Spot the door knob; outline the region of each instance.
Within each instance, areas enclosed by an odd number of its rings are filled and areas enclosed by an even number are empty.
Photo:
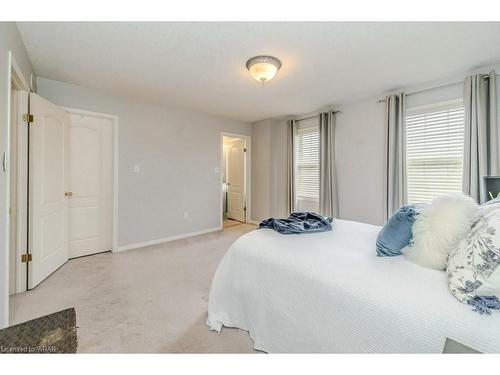
[[[70,197],[74,194],[71,192],[65,192],[64,196],[65,195],[66,197]]]

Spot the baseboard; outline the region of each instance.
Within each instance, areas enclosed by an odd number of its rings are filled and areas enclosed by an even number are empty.
[[[195,236],[213,232],[219,231],[223,229],[222,227],[217,227],[193,232],[185,233],[168,237],[147,241],[135,243],[132,244],[119,246],[114,252],[120,252],[150,246],[177,240]]]
[[[246,222],[248,222],[249,223],[257,226],[261,223],[259,222],[254,220],[250,220]]]

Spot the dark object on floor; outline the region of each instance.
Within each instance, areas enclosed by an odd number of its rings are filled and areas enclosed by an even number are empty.
[[[474,349],[449,338],[446,338],[445,345],[444,344],[443,354],[480,354],[482,353]]]
[[[7,353],[11,354],[20,353],[76,353],[77,349],[76,314],[74,308],[70,308],[13,326],[0,330],[0,353]]]
[[[330,231],[332,230],[332,218],[326,218],[318,214],[309,212],[294,212],[286,219],[280,219],[270,218],[265,220],[260,223],[259,228],[265,228],[272,229],[282,234],[293,234],[308,233]]]

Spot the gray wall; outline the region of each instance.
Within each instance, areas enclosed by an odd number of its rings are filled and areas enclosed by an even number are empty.
[[[3,153],[7,152],[8,142],[8,118],[9,108],[8,97],[9,77],[10,67],[8,61],[9,50],[11,51],[26,80],[29,84],[32,71],[32,67],[16,25],[12,22],[0,22],[0,158],[3,157]],[[9,274],[8,266],[9,262],[9,252],[6,246],[6,229],[7,209],[6,204],[7,200],[6,179],[6,175],[2,169],[0,172],[0,329],[8,325],[8,302],[9,290],[8,286]]]
[[[287,187],[287,144],[286,140],[287,136],[286,120],[276,120],[271,122],[271,148],[270,155],[271,159],[269,160],[271,177],[270,176],[271,184],[270,194],[271,198],[270,205],[271,212],[273,216],[282,217],[286,215],[287,207],[286,201]]]
[[[227,132],[251,135],[251,124],[201,113],[145,103],[111,96],[85,87],[39,78],[37,82],[39,94],[57,105],[112,114],[119,116],[119,218],[118,241],[121,246],[214,228],[220,226],[220,171],[216,173],[215,168],[220,168],[221,156],[221,132]],[[134,164],[141,168],[139,173],[133,173]],[[183,219],[184,212],[189,212],[189,218]]]
[[[271,209],[270,205],[271,199],[271,170],[270,166],[271,144],[271,120],[266,120],[253,123],[251,132],[252,140],[251,163],[252,167],[251,184],[251,205],[252,203],[251,213],[253,221],[260,221],[270,215]]]
[[[383,223],[383,170],[384,148],[384,127],[385,105],[374,98],[366,101],[356,102],[341,108],[341,113],[337,113],[336,140],[336,159],[339,203],[339,215],[341,219],[351,220],[379,225]]]
[[[252,220],[257,222],[272,216],[283,217],[286,213],[286,121],[268,120],[260,121],[252,124]]]
[[[340,218],[378,225],[382,225],[384,221],[383,210],[383,193],[385,130],[384,124],[385,112],[385,103],[379,103],[376,97],[340,106],[341,112],[337,114],[336,131],[336,159]],[[256,184],[253,198],[254,219],[259,220],[272,216],[285,216],[286,203],[286,121],[270,120],[263,120],[252,125],[253,143],[254,149],[262,149],[263,155],[251,159],[256,166],[253,177]],[[437,102],[451,100],[462,97],[463,85],[455,85],[440,89],[424,91],[418,94],[407,96],[407,107],[415,107]],[[500,94],[500,79],[498,79],[497,90]],[[500,111],[498,111],[498,124],[500,128]],[[500,95],[498,95],[498,106],[500,109]],[[489,68],[480,70],[486,72]]]
[[[376,98],[354,103],[341,108],[342,112],[337,115],[336,146],[337,174],[339,194],[339,218],[375,224],[383,224],[383,207],[382,202],[383,190],[384,104],[377,103]],[[252,180],[252,215],[254,220],[258,221],[271,216],[286,216],[286,120],[264,120],[252,124],[253,169]]]

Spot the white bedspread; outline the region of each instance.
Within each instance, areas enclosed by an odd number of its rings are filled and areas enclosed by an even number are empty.
[[[380,352],[441,353],[447,337],[483,352],[500,353],[500,312],[494,311],[490,317],[471,311],[471,307],[460,303],[448,292],[446,273],[419,267],[402,257],[384,258],[376,257],[375,242],[380,227],[335,219],[332,232],[295,235],[282,235],[267,229],[256,230],[241,237],[232,246],[218,267],[210,292],[208,324],[211,329],[219,331],[223,326],[240,328],[249,331],[256,348],[267,352]]]

